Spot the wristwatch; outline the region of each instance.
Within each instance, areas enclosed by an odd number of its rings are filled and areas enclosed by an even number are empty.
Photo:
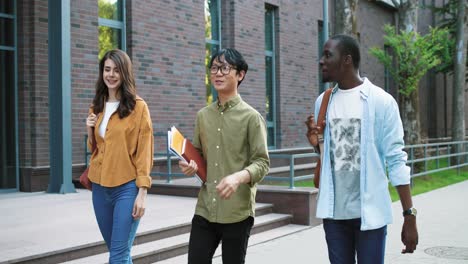
[[[417,215],[417,211],[416,209],[412,207],[413,208],[410,208],[406,210],[403,211],[403,216],[412,215],[416,216]]]

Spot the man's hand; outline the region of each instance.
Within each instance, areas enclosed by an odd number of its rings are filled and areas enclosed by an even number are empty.
[[[193,160],[192,160],[188,163],[184,161],[180,160],[179,163],[179,167],[184,174],[188,176],[192,176],[197,172],[198,168],[198,167],[195,161]]]
[[[416,223],[416,216],[412,215],[409,215],[404,217],[404,221],[401,234],[401,239],[405,247],[402,251],[402,254],[409,253],[413,253],[416,249],[416,247],[418,243],[418,233]]]
[[[307,127],[307,131],[306,135],[309,142],[312,146],[318,146],[319,142],[318,137],[318,135],[320,128],[315,122],[314,116],[313,114],[309,116],[308,116],[306,121],[305,122],[305,123]]]
[[[241,183],[249,183],[250,181],[250,174],[247,170],[243,170],[236,173],[230,175],[223,178],[220,183],[216,186],[216,189],[219,195],[222,199],[228,199],[234,194]]]

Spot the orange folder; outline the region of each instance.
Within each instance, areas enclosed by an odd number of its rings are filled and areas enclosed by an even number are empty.
[[[189,162],[194,159],[198,167],[198,171],[195,173],[202,182],[206,182],[207,174],[206,162],[195,147],[192,144],[189,139],[185,138],[181,132],[177,128],[173,126],[168,132],[168,147],[170,151],[180,159]]]

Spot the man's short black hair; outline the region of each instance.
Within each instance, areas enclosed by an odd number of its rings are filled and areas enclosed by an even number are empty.
[[[353,65],[355,69],[359,69],[360,63],[360,53],[359,44],[356,39],[348,35],[340,34],[334,36],[330,39],[337,41],[338,43],[337,47],[338,47],[342,56],[349,55],[351,56],[353,61]]]
[[[236,72],[244,71],[246,75],[248,69],[248,65],[243,57],[240,52],[233,48],[226,48],[218,51],[213,54],[209,64],[210,69],[215,59],[219,62],[221,63],[225,62],[219,59],[224,56],[224,60],[232,66],[238,71]],[[241,84],[242,80],[238,82],[238,86],[239,85]]]

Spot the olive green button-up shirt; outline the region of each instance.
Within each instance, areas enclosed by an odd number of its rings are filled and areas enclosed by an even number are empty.
[[[262,180],[269,170],[269,160],[266,137],[266,126],[263,117],[253,108],[245,102],[237,95],[221,106],[216,102],[200,110],[197,114],[193,145],[200,151],[207,163],[207,182],[200,188],[195,214],[202,216],[211,222],[220,223],[235,223],[255,215],[256,184]],[[217,192],[216,187],[223,178],[241,170],[247,170],[250,174],[252,181],[248,184],[240,184],[236,192],[228,199],[221,199]]]

